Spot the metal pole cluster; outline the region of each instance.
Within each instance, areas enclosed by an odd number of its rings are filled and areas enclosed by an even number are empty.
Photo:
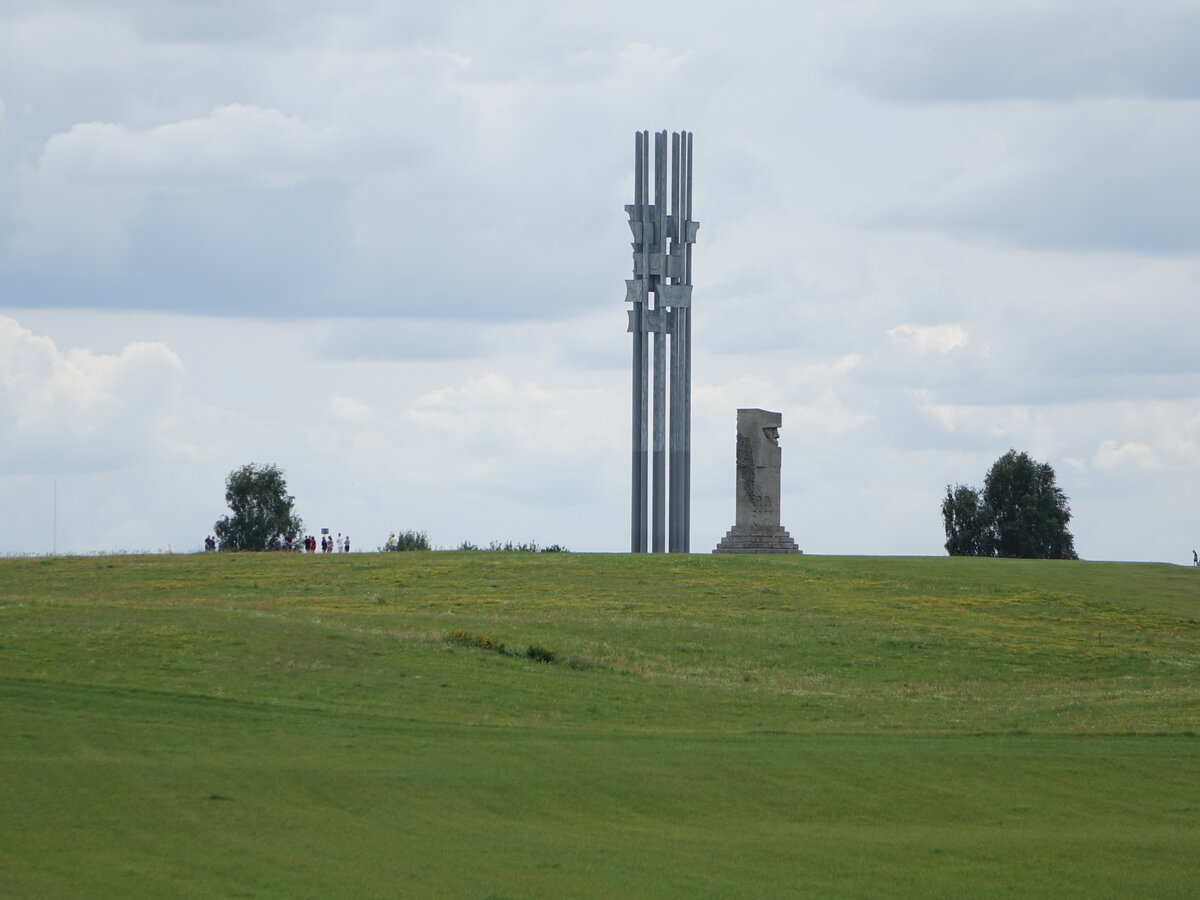
[[[634,203],[625,206],[633,236],[634,278],[626,280],[626,301],[630,303],[628,330],[633,337],[631,552],[690,552],[691,256],[699,224],[692,219],[692,133],[671,133],[668,161],[668,131],[654,134],[653,199],[651,203],[650,132],[636,132]]]

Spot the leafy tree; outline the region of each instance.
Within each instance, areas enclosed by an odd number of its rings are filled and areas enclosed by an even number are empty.
[[[1071,516],[1067,497],[1055,482],[1055,472],[1049,464],[1036,462],[1026,454],[1011,450],[994,463],[985,480],[983,503],[992,513],[997,555],[1005,557],[1064,559],[1077,559],[1073,537],[1067,529]]]
[[[982,491],[962,485],[948,486],[942,509],[947,539],[945,546],[950,555],[992,556],[1027,558],[1077,559],[1073,537],[1067,529],[1071,516],[1067,497],[1055,482],[1055,473],[1050,465],[1033,460],[1027,453],[1010,450],[996,461],[988,472]]]
[[[994,543],[990,520],[979,493],[976,489],[963,485],[948,486],[942,505],[947,540],[945,546],[950,556],[993,556]]]
[[[294,497],[288,495],[284,473],[276,465],[251,463],[234,470],[227,476],[225,499],[234,515],[224,516],[214,524],[214,531],[222,550],[256,550],[281,549],[285,541],[294,541],[302,530],[302,521],[293,511]]]

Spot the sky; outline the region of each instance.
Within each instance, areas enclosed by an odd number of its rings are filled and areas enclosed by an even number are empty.
[[[1054,467],[1081,558],[1189,563],[1200,534],[1200,6],[1193,2],[709,2],[258,0],[0,0],[0,554],[196,551],[225,509],[225,476],[250,461],[281,466],[308,530],[348,533],[356,549],[375,550],[392,531],[423,530],[436,547],[510,540],[616,553],[629,549],[630,355],[623,287],[633,268],[624,205],[632,201],[634,132],[669,129],[694,132],[693,458],[692,551],[709,552],[733,523],[736,409],[754,406],[782,412],[782,523],[808,554],[943,555],[941,500],[948,484],[981,485],[991,463],[1012,447]]]

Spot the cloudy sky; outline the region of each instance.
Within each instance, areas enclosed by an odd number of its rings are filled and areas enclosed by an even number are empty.
[[[992,461],[1012,447],[1053,465],[1072,505],[1077,549],[1085,559],[1188,561],[1200,536],[1200,6],[1193,2],[764,2],[636,2],[289,0],[0,0],[0,554],[198,549],[224,507],[224,477],[247,461],[281,465],[307,525],[349,533],[359,548],[374,549],[393,529],[425,529],[434,545],[526,539],[593,552],[628,548],[629,354],[623,287],[632,267],[623,204],[631,201],[634,131],[685,128],[695,133],[694,396],[693,550],[709,551],[733,522],[735,409],[753,405],[783,412],[783,521],[806,553],[941,555],[940,499],[947,483],[979,484]]]

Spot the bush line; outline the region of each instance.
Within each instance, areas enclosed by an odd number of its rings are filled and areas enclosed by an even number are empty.
[[[516,658],[525,658],[542,663],[552,663],[558,661],[558,656],[554,651],[535,645],[529,645],[524,652],[508,647],[504,644],[488,636],[474,634],[461,630],[457,630],[447,633],[445,640],[450,644],[475,648],[497,653],[501,655]]]

